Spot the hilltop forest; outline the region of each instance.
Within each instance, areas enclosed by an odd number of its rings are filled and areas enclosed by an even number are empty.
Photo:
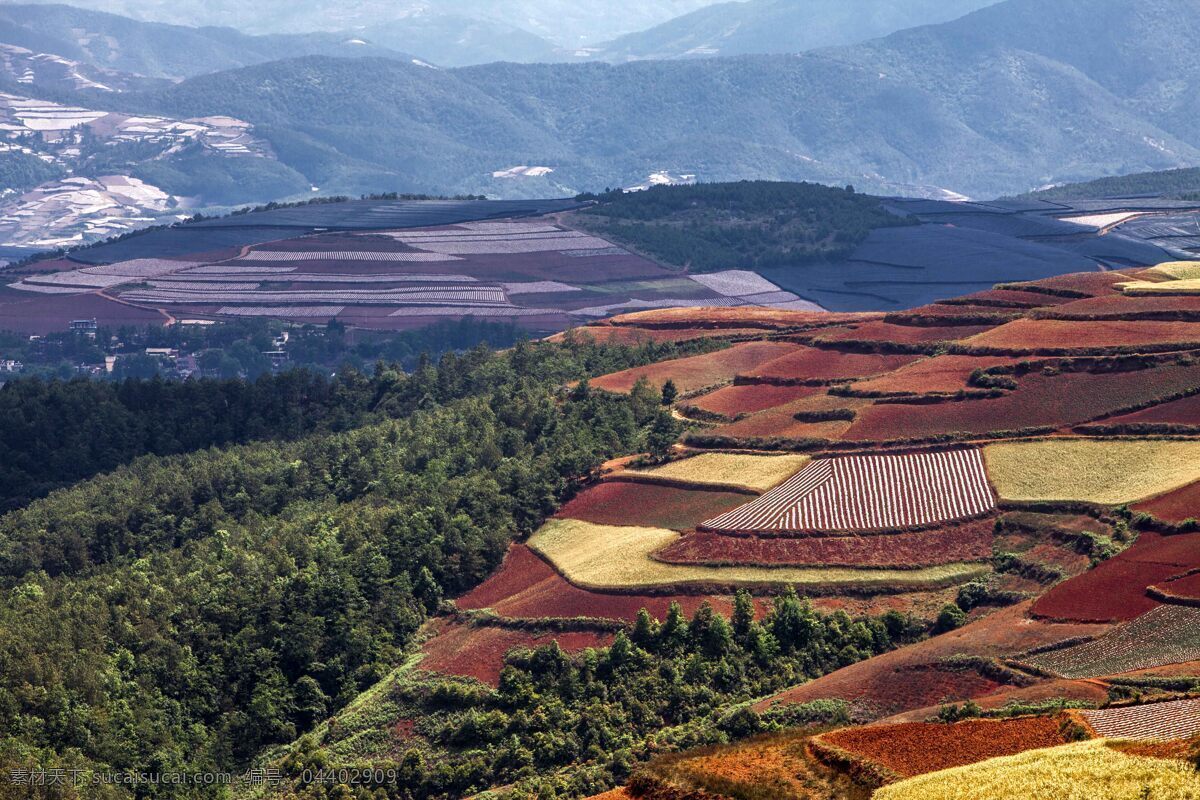
[[[611,191],[600,194],[582,194],[578,199],[597,203],[571,217],[582,227],[668,264],[700,271],[727,269],[732,265],[754,270],[801,265],[846,259],[873,229],[918,223],[885,211],[879,198],[855,193],[853,187],[838,189],[817,184],[757,181],[742,181],[733,183],[654,187],[642,192]]]
[[[518,346],[505,356],[480,348],[461,356],[450,354],[407,375],[393,368],[328,384],[300,375],[242,388],[215,382],[171,389],[145,381],[88,390],[108,405],[132,398],[221,402],[240,398],[248,419],[244,435],[262,435],[252,420],[279,425],[272,437],[318,431],[298,439],[137,459],[103,476],[52,494],[0,519],[0,652],[5,653],[0,690],[0,769],[40,765],[103,770],[211,770],[246,764],[264,747],[292,740],[385,675],[424,619],[444,597],[465,591],[495,569],[510,539],[530,532],[606,457],[640,449],[654,427],[671,440],[678,430],[650,393],[629,397],[587,392],[558,396],[563,382],[688,351],[686,346],[600,347],[586,343]],[[84,385],[7,387],[6,400],[84,399]],[[36,441],[10,440],[10,452],[25,461],[40,454]],[[214,430],[207,441],[181,436],[180,445],[216,444],[221,435]]]

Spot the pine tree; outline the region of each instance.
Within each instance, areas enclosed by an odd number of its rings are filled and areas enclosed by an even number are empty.
[[[647,450],[653,458],[660,460],[665,459],[678,439],[681,429],[680,425],[667,410],[660,410],[655,417],[652,425],[647,435]]]
[[[663,386],[661,392],[661,403],[665,406],[670,406],[675,401],[678,396],[678,390],[673,380],[668,377]]]
[[[745,589],[739,589],[735,595],[733,612],[732,616],[733,634],[736,640],[743,646],[747,643],[750,632],[750,628],[754,621],[755,611],[753,596]]]
[[[653,650],[657,637],[657,626],[647,610],[643,606],[637,614],[631,640],[638,646],[647,650]]]
[[[667,616],[661,625],[658,638],[664,650],[672,650],[681,648],[686,641],[688,630],[688,624],[678,603],[673,601],[670,605]]]

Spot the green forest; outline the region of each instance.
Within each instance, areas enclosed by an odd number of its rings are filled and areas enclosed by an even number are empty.
[[[699,271],[730,268],[761,269],[799,266],[845,258],[874,229],[911,223],[885,210],[879,198],[854,192],[853,187],[833,188],[817,184],[758,181],[653,187],[636,193],[611,190],[598,194],[582,194],[577,199],[596,203],[572,217],[579,225],[662,262]]]
[[[1189,200],[1200,200],[1200,167],[1112,176],[1079,183],[1070,183],[1030,193],[1022,197],[1049,201],[1064,200],[1099,199],[1111,197],[1160,196]]]
[[[307,377],[245,389],[244,411],[247,435],[257,419],[277,418],[301,438],[140,458],[0,517],[0,770],[50,768],[119,771],[187,772],[241,768],[266,747],[288,743],[384,677],[398,664],[414,632],[441,600],[472,587],[497,566],[510,540],[529,534],[604,458],[641,449],[650,430],[665,414],[654,397],[563,390],[570,381],[712,346],[605,347],[571,339],[562,345],[521,343],[503,355],[482,347],[422,364],[410,374],[391,368],[314,387],[314,397],[300,400]],[[213,788],[103,786],[86,792],[47,787],[45,797],[213,797]],[[216,382],[187,388],[132,383],[101,390],[100,399],[119,404],[114,394],[195,392],[238,397],[232,386]],[[83,391],[58,385],[21,389],[35,406],[44,398]],[[9,442],[12,452],[29,459],[39,444],[28,440]],[[181,421],[162,417],[164,430]],[[173,397],[180,410],[191,401]]]

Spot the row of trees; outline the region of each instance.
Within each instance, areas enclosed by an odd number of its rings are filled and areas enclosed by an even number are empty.
[[[925,627],[896,611],[879,618],[852,618],[843,612],[824,615],[790,591],[776,597],[767,613],[756,621],[754,600],[745,590],[737,594],[730,619],[703,603],[689,620],[675,604],[660,622],[642,610],[631,633],[619,632],[613,646],[569,656],[553,644],[509,653],[496,691],[460,682],[402,683],[392,693],[400,714],[417,721],[414,733],[428,742],[390,760],[361,762],[399,774],[399,779],[359,788],[354,797],[404,799],[465,797],[492,786],[510,785],[509,797],[588,796],[627,780],[633,769],[654,754],[743,737],[785,725],[846,720],[846,708],[838,702],[760,714],[749,708],[749,701],[922,637]],[[340,765],[314,738],[300,742],[282,763],[293,784],[284,796],[319,798],[326,789],[303,784],[304,771]]]

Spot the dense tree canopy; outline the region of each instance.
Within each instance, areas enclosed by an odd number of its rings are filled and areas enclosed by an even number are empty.
[[[641,448],[655,410],[607,393],[564,394],[567,381],[676,353],[671,345],[630,349],[571,343],[562,346],[521,344],[503,356],[481,349],[420,365],[411,375],[388,369],[328,389],[349,392],[371,421],[352,430],[311,434],[291,442],[265,442],[164,457],[146,457],[0,517],[0,770],[33,765],[155,771],[229,769],[274,743],[288,742],[385,675],[438,599],[470,588],[498,564],[509,541],[532,531],[605,457]],[[140,787],[136,796],[211,796],[211,788],[188,795],[166,787]],[[123,391],[177,391],[138,383]],[[135,796],[113,788],[110,797]]]
[[[580,195],[581,199],[597,201],[596,205],[575,216],[584,227],[667,263],[700,271],[732,268],[761,269],[795,266],[844,258],[875,228],[909,224],[905,219],[885,211],[879,198],[817,184],[756,181],[655,187],[639,192],[610,191],[599,195]]]

